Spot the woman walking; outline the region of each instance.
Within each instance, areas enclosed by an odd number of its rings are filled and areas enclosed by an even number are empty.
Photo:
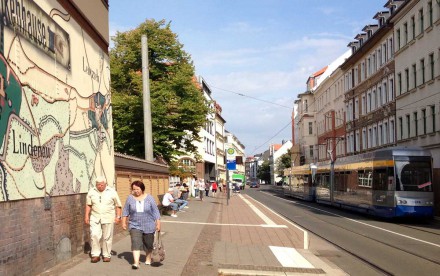
[[[160,231],[161,226],[160,221],[160,214],[154,199],[151,195],[144,193],[145,189],[145,185],[140,181],[134,181],[131,185],[132,193],[127,199],[123,211],[122,226],[124,230],[129,229],[131,238],[131,249],[133,253],[133,257],[134,261],[132,265],[132,269],[138,269],[141,249],[146,252],[146,259],[145,264],[147,265],[151,264],[151,253],[153,248],[154,236],[155,231]]]

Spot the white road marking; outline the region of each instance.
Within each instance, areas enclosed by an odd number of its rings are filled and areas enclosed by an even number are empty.
[[[402,234],[386,229],[376,226],[363,222],[348,218],[338,214],[334,213],[318,208],[299,203],[296,201],[288,200],[283,198],[277,197],[279,199],[300,205],[306,207],[310,209],[313,209],[336,216],[343,218],[347,220],[367,226],[393,234],[406,238],[437,247],[440,247],[440,244],[437,244],[419,239],[409,236]],[[275,196],[269,193],[265,192],[268,195],[275,197]]]
[[[284,217],[280,215],[262,203],[257,200],[253,198],[251,199],[257,202],[275,215],[277,216],[286,222],[303,232],[304,234],[303,233],[304,239],[303,237],[304,243],[304,249],[308,249],[309,247],[309,243],[308,232],[304,229],[299,226],[288,220]]]
[[[285,225],[280,225],[272,224],[274,225],[260,224],[262,225],[254,224],[233,224],[213,223],[197,222],[179,221],[161,220],[161,223],[173,223],[186,224],[205,225],[224,226],[230,226],[249,227],[254,227],[273,228],[289,228]]]
[[[292,248],[285,247],[269,246],[272,252],[284,268],[285,267],[306,268],[314,268],[314,266],[303,257],[296,249]]]
[[[276,225],[274,222],[263,213],[255,206],[248,200],[245,198],[240,194],[239,197],[255,212],[266,224],[271,225]]]

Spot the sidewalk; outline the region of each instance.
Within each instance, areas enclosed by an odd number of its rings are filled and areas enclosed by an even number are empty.
[[[130,248],[130,238],[127,232],[116,238],[112,249],[115,253],[110,263],[101,262],[93,264],[87,254],[78,255],[68,262],[57,266],[39,275],[61,275],[66,276],[75,275],[120,275],[147,274],[168,276],[179,275],[321,275],[346,275],[343,271],[326,263],[306,249],[308,243],[303,231],[244,194],[235,195],[230,198],[228,206],[225,195],[221,194],[216,198],[204,197],[204,202],[197,199],[190,199],[189,208],[183,213],[178,213],[178,217],[161,216],[163,241],[166,251],[166,260],[157,266],[151,266],[141,265],[140,269],[134,271],[131,269],[132,255]],[[141,262],[145,260],[145,255],[141,254]]]

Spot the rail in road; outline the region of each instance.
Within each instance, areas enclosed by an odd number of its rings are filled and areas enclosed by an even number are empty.
[[[262,189],[246,190],[247,194],[273,209],[281,215],[303,228],[337,247],[361,261],[379,274],[386,275],[436,275],[440,270],[440,224],[435,221],[424,221],[420,223],[412,221],[406,222],[396,222],[373,218],[368,216],[317,204],[283,197],[281,189],[263,187]]]

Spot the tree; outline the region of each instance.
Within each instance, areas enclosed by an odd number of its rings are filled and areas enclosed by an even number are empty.
[[[270,183],[270,165],[268,161],[264,161],[261,166],[260,165],[257,172],[257,176],[258,178],[266,183]]]
[[[284,176],[284,169],[289,168],[290,168],[292,163],[291,154],[291,150],[289,149],[286,153],[280,156],[281,157],[277,159],[276,168],[277,168],[276,172],[278,175],[279,176]]]
[[[194,79],[195,71],[190,56],[183,50],[183,46],[178,40],[178,36],[171,31],[170,24],[164,21],[146,20],[135,29],[125,32],[118,32],[113,39],[114,45],[110,52],[110,68],[111,74],[114,138],[115,150],[124,153],[144,158],[144,136],[142,86],[142,67],[141,36],[146,33],[148,40],[148,52],[153,146],[154,156],[160,156],[169,163],[178,155],[195,153],[197,149],[192,141],[200,141],[199,132],[206,122],[206,118],[209,111],[208,104]]]

